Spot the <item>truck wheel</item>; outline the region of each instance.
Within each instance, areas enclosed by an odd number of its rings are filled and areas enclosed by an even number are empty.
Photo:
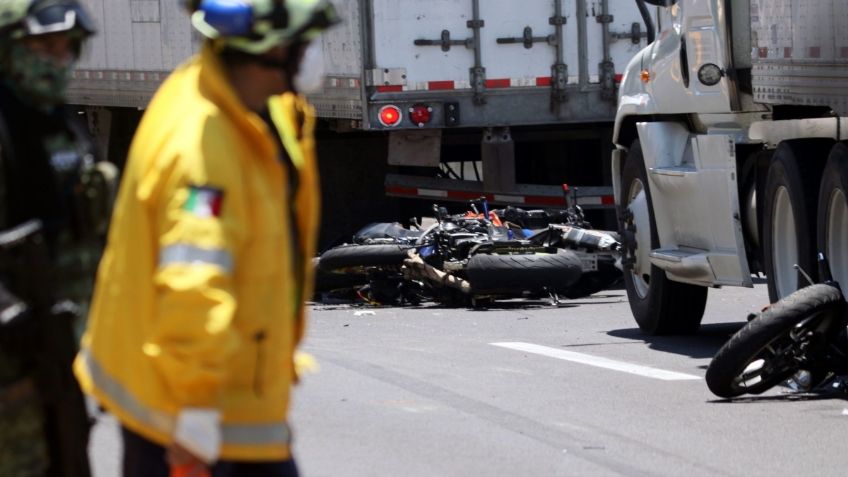
[[[341,269],[361,267],[394,266],[401,266],[404,259],[408,258],[408,250],[413,247],[404,245],[388,244],[373,244],[371,245],[341,245],[326,251],[321,255],[318,263],[319,269],[328,272]]]
[[[768,279],[769,298],[773,303],[806,285],[806,279],[793,267],[797,264],[816,282],[818,274],[815,256],[815,230],[816,205],[823,166],[829,150],[833,143],[829,140],[793,140],[781,142],[774,153],[766,179],[763,220],[764,269]]]
[[[563,290],[577,281],[582,273],[581,260],[570,250],[558,250],[557,254],[478,254],[471,257],[465,270],[474,293],[516,293],[524,291],[539,291],[546,288],[556,291]]]
[[[632,312],[641,330],[651,335],[694,333],[699,327],[704,312],[708,288],[671,281],[665,272],[650,262],[650,251],[659,247],[659,240],[654,219],[644,160],[639,140],[633,142],[622,172],[622,188],[619,223],[624,249],[624,282]]]
[[[818,204],[817,234],[818,240],[817,250],[823,252],[829,260],[834,279],[843,286],[848,286],[848,143],[837,143],[832,149],[823,173]]]
[[[821,345],[823,340],[818,334],[823,320],[832,319],[842,313],[844,306],[842,295],[837,288],[822,283],[802,289],[774,304],[745,325],[718,351],[707,369],[705,380],[710,390],[719,397],[730,398],[746,394],[759,394],[786,380],[803,367],[797,358],[810,352],[815,343]],[[806,369],[814,376],[810,386],[818,385],[828,374],[813,363],[808,363],[812,369]]]

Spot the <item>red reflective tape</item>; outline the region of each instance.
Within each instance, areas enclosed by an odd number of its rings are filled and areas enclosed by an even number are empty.
[[[792,58],[793,48],[791,47],[785,47],[784,50],[784,58],[787,59]]]
[[[495,89],[500,88],[509,88],[511,84],[511,80],[507,78],[508,79],[495,79],[485,80],[485,84],[487,88]]]
[[[761,58],[767,58],[768,56],[768,48],[762,47],[758,49],[758,57]]]
[[[536,80],[536,86],[550,86],[552,83],[552,78],[550,77],[537,77]]]
[[[615,197],[612,195],[606,195],[608,196],[603,196],[601,197],[601,201],[602,205],[615,205]]]
[[[809,57],[812,58],[821,58],[821,47],[810,47],[809,50]]]
[[[451,90],[455,89],[455,81],[429,81],[428,84],[428,90]]]
[[[842,47],[840,48],[841,52],[841,57],[844,58],[848,58],[848,47]]]
[[[413,196],[418,196],[418,190],[419,189],[415,188],[396,186],[386,186],[384,191],[388,194],[396,195]]]
[[[447,197],[450,199],[469,200],[473,200],[478,199],[483,195],[479,192],[457,191],[447,191]],[[485,194],[487,201],[492,201],[493,197],[491,195]]]
[[[525,200],[524,204],[529,205],[538,205],[551,206],[562,207],[566,206],[564,197],[546,196],[525,196]]]
[[[392,92],[402,92],[403,90],[403,86],[401,85],[380,85],[382,86],[377,86],[377,92],[385,93]]]
[[[621,73],[615,75],[615,82],[617,83],[621,83],[623,78],[623,74],[619,74]]]

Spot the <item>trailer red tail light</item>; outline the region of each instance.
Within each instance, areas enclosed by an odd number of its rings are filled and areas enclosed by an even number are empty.
[[[400,122],[402,117],[401,110],[397,107],[393,105],[388,105],[380,109],[378,116],[380,122],[383,126],[388,127],[392,127],[397,126]]]
[[[411,121],[418,126],[422,127],[431,121],[432,108],[422,104],[417,104],[409,108],[409,116]]]

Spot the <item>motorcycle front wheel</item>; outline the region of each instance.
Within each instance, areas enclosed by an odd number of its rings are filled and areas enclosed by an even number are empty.
[[[360,267],[401,266],[408,255],[411,246],[398,244],[371,244],[365,245],[354,244],[350,245],[341,245],[326,251],[320,257],[318,264],[320,270],[327,272]]]
[[[758,315],[729,339],[716,354],[707,370],[705,379],[710,390],[716,395],[723,398],[731,398],[746,394],[759,394],[786,380],[803,368],[803,359],[813,346],[821,344],[822,330],[827,328],[826,320],[837,320],[844,309],[844,299],[838,288],[825,284],[816,284],[797,291],[774,304]],[[818,375],[820,370],[806,369]]]

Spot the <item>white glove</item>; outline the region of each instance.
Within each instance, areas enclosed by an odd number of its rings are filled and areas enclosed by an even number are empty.
[[[191,454],[209,464],[213,464],[219,458],[222,439],[220,424],[221,414],[219,410],[204,408],[184,408],[178,416],[173,440]]]

